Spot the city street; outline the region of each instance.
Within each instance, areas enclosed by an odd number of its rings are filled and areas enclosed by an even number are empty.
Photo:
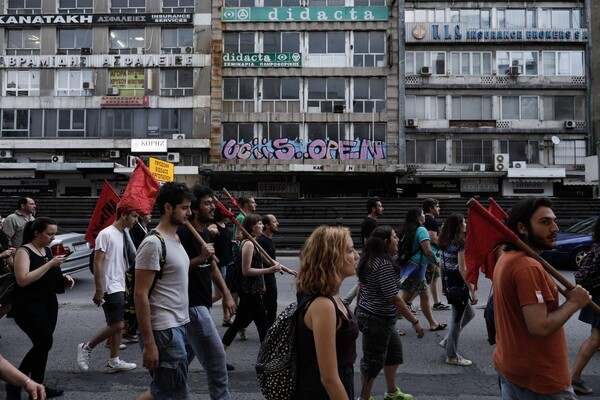
[[[64,388],[65,394],[61,399],[70,400],[109,399],[133,399],[148,387],[149,376],[141,366],[141,355],[137,344],[128,344],[126,349],[121,351],[121,358],[129,362],[135,362],[139,365],[136,371],[109,375],[104,372],[104,365],[107,361],[108,349],[98,346],[93,353],[91,370],[86,373],[80,372],[76,363],[76,346],[89,338],[104,325],[103,313],[91,301],[93,293],[93,276],[85,270],[74,275],[76,286],[59,297],[60,308],[58,325],[54,337],[54,345],[49,358],[46,379],[48,385]],[[479,297],[481,302],[476,306],[476,318],[464,329],[459,347],[460,354],[474,361],[473,367],[448,366],[444,361],[444,351],[438,344],[444,332],[426,332],[424,339],[418,340],[410,324],[402,320],[398,321],[398,327],[406,331],[407,335],[403,337],[405,363],[400,367],[397,381],[403,391],[414,395],[416,399],[444,400],[449,399],[478,400],[499,399],[496,375],[492,365],[493,346],[487,344],[483,315],[483,309],[489,292],[490,281],[481,276],[480,281]],[[234,341],[228,352],[228,361],[237,368],[230,374],[230,385],[233,399],[262,399],[256,380],[254,366],[259,344],[256,329],[251,325],[248,330],[248,341]],[[4,318],[0,322],[0,353],[16,365],[30,347],[30,342],[12,320]],[[578,321],[576,314],[566,325],[570,363],[574,360],[579,344],[589,336],[589,327]],[[208,399],[204,374],[198,362],[194,361],[191,368],[190,386],[193,399]],[[279,303],[281,309],[295,299],[295,291],[293,277],[286,275],[278,275]],[[600,352],[586,368],[583,378],[596,393],[600,393]],[[375,384],[374,397],[381,400],[385,387],[381,373]],[[359,337],[355,379],[355,388],[358,397],[360,387],[359,364],[361,352]],[[221,327],[222,314],[220,303],[214,307],[213,315],[221,335],[225,329]],[[298,257],[279,257],[279,261],[292,268],[298,268]],[[451,311],[433,311],[439,322],[449,322]],[[355,284],[355,277],[345,281],[342,290],[342,295]],[[573,279],[571,271],[563,271],[569,279]],[[598,394],[581,398],[600,399]],[[418,316],[422,323],[426,321],[420,312]],[[0,391],[0,398],[4,398],[4,387]],[[418,301],[412,307],[418,307]]]

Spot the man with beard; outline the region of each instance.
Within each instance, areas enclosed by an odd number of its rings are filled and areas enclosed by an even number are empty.
[[[361,225],[361,234],[363,248],[366,243],[371,233],[377,226],[377,218],[383,214],[384,208],[379,198],[377,197],[371,197],[367,202],[367,206],[368,214],[363,221]]]
[[[557,285],[538,261],[528,256],[514,244],[509,243],[503,256],[498,260],[494,272],[494,308],[496,331],[496,347],[493,358],[495,367],[499,374],[502,399],[507,400],[528,399],[549,399],[564,400],[577,398],[571,386],[565,335],[563,325],[575,312],[589,303],[591,297],[585,289],[578,285],[573,289],[565,292],[566,301],[560,305]],[[536,252],[554,248],[558,229],[551,201],[546,198],[524,198],[511,209],[507,225],[518,237]]]

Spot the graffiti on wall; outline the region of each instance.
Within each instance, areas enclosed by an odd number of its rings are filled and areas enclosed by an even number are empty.
[[[340,140],[322,139],[311,140],[306,143],[298,139],[280,138],[270,141],[265,138],[261,140],[254,138],[251,142],[237,141],[233,139],[222,142],[222,156],[226,159],[252,159],[256,160],[265,159],[281,160],[322,159],[336,159],[345,160],[358,159],[362,160],[383,159],[387,158],[387,147],[385,142],[366,139]]]

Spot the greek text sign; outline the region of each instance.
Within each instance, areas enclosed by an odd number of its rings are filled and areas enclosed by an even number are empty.
[[[222,66],[225,67],[302,67],[302,57],[300,53],[224,53],[222,59]]]
[[[389,19],[388,8],[384,6],[376,7],[278,7],[236,8],[224,7],[222,14],[222,21],[227,22],[254,22],[258,21],[271,22],[312,21],[316,22],[367,21],[386,21]]]
[[[174,164],[166,161],[161,160],[156,158],[150,157],[149,160],[149,169],[152,174],[158,181],[165,182],[172,182],[174,179]]]
[[[134,152],[167,152],[167,139],[131,139],[131,151]]]
[[[37,55],[22,55],[16,56],[0,55],[0,68],[113,68],[140,68],[183,67],[201,67],[209,65],[203,54],[152,54],[150,55]]]
[[[193,23],[193,14],[189,13],[178,14],[164,13],[159,14],[62,14],[30,15],[0,15],[0,26],[42,25],[65,25],[114,24],[189,24]]]

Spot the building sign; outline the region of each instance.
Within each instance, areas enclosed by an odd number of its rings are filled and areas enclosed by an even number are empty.
[[[382,6],[377,6],[373,7],[263,7],[249,8],[251,7],[238,8],[224,7],[222,13],[222,21],[227,22],[290,22],[294,21],[303,22],[338,22],[347,21],[351,22],[360,21],[387,21],[389,18],[388,7]]]
[[[461,178],[460,183],[460,191],[463,192],[485,193],[498,192],[499,190],[498,179],[494,178]]]
[[[414,43],[417,42],[425,43],[436,42],[587,42],[589,38],[587,29],[555,29],[533,28],[519,29],[489,28],[485,29],[477,28],[469,28],[462,24],[417,23],[406,23],[406,42]]]
[[[149,108],[149,96],[102,96],[100,102],[100,108]]]
[[[144,89],[144,69],[110,69],[109,72],[109,87],[116,87],[120,89]],[[124,93],[121,90],[120,93]]]
[[[0,55],[0,68],[14,69],[23,68],[132,68],[152,68],[175,67],[202,67],[210,65],[210,55],[196,54],[162,54],[128,55],[120,54],[118,55],[20,55],[16,56],[8,55]]]
[[[143,24],[147,25],[154,24],[193,24],[193,14],[189,13],[174,14],[172,13],[160,13],[158,14],[54,14],[32,15],[0,15],[0,26],[5,26],[42,25],[47,26],[58,25],[62,26],[67,25],[106,25]]]
[[[459,193],[459,179],[421,179],[421,184],[418,192],[427,193]]]
[[[131,139],[131,151],[134,152],[162,152],[167,153],[167,139]]]
[[[549,182],[533,181],[515,181],[517,182],[512,182],[513,186],[513,192],[516,194],[542,194],[545,190],[545,186],[549,185]]]
[[[54,194],[55,190],[49,186],[32,186],[10,185],[0,185],[0,195],[7,196],[26,196],[47,195]]]
[[[303,142],[297,139],[281,138],[270,141],[266,141],[255,138],[249,143],[232,139],[222,142],[222,156],[226,159],[244,159],[265,160],[272,159],[276,160],[327,159],[340,159],[344,160],[359,159],[363,160],[380,159],[385,159],[387,155],[387,148],[385,142],[365,139],[341,140],[319,139]]]
[[[156,158],[150,157],[149,160],[149,169],[152,174],[158,181],[165,182],[172,182],[174,179],[174,164],[166,161],[161,160]]]
[[[302,67],[302,57],[301,53],[224,53],[222,59],[222,66],[225,67]]]

